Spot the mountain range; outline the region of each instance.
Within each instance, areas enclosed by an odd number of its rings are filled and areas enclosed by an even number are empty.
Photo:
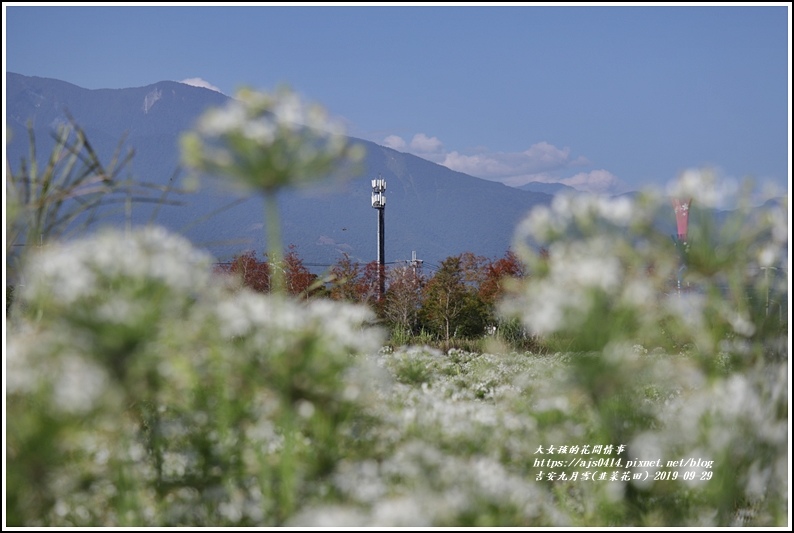
[[[566,189],[565,185],[536,183],[517,188],[457,172],[438,164],[361,139],[350,139],[365,146],[366,154],[361,174],[342,181],[287,191],[279,195],[284,245],[294,245],[299,256],[315,271],[322,271],[346,254],[353,260],[365,263],[377,259],[377,211],[370,206],[371,179],[380,178],[387,180],[384,236],[386,264],[410,260],[413,252],[431,268],[450,256],[470,252],[490,258],[502,257],[509,249],[517,223],[535,206],[550,204],[554,194]],[[52,132],[71,117],[84,131],[103,162],[109,161],[118,148],[134,150],[134,156],[125,171],[133,180],[180,189],[186,174],[179,169],[179,134],[192,127],[206,108],[223,105],[230,97],[215,91],[168,80],[137,88],[88,90],[60,80],[6,73],[6,125],[11,135],[6,147],[8,164],[14,172],[31,152],[27,131],[29,124],[35,134],[37,154],[41,164],[54,144]],[[201,180],[201,188],[189,194],[172,193],[169,197],[180,205],[159,205],[155,203],[135,203],[131,214],[116,213],[107,220],[122,225],[129,218],[133,225],[154,221],[186,236],[197,246],[208,250],[220,262],[251,249],[261,256],[265,249],[263,200],[259,197],[232,191],[219,180]],[[668,234],[676,231],[672,209],[666,222]]]
[[[366,155],[361,174],[346,181],[281,193],[279,200],[285,245],[293,244],[306,263],[319,266],[333,264],[346,252],[355,261],[368,262],[377,259],[377,211],[370,206],[371,179],[381,177],[387,181],[385,217],[385,259],[387,264],[410,259],[413,251],[431,267],[449,256],[468,251],[488,257],[500,257],[509,249],[515,226],[533,206],[550,203],[551,194],[514,188],[454,171],[421,158],[360,139],[350,139],[365,146]],[[135,155],[125,170],[135,180],[179,188],[186,173],[179,170],[179,134],[193,126],[200,114],[210,107],[222,105],[230,98],[218,92],[167,80],[139,88],[88,90],[60,80],[7,73],[6,127],[13,133],[7,147],[7,157],[12,170],[18,169],[22,159],[29,157],[28,123],[33,127],[39,160],[47,156],[53,144],[52,132],[71,117],[84,131],[103,162],[109,161],[123,139],[122,149],[132,148]],[[186,235],[195,244],[210,251],[221,262],[245,250],[265,251],[263,202],[258,196],[241,194],[223,186],[221,180],[202,180],[200,189],[190,194],[170,195],[182,205],[134,204],[132,224],[146,223],[156,215],[156,222]]]

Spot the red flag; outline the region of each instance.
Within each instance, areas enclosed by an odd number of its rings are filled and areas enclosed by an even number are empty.
[[[680,241],[686,242],[687,238],[689,213],[691,202],[691,198],[685,200],[673,199],[672,201],[675,212],[677,227],[677,234]]]

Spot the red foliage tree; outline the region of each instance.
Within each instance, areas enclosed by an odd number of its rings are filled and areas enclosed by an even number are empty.
[[[284,258],[284,268],[287,288],[287,292],[294,296],[298,296],[307,298],[316,292],[317,287],[313,287],[317,280],[317,276],[309,271],[298,254],[296,245],[291,244]]]
[[[255,291],[265,293],[269,292],[270,288],[270,272],[268,262],[257,260],[255,252],[251,250],[235,256],[231,262],[218,265],[215,270],[219,273],[235,276],[239,278],[244,286],[248,287]]]
[[[379,302],[379,265],[378,261],[371,261],[364,266],[361,276],[360,285],[360,292],[361,302],[367,303],[373,306],[376,311],[380,312],[379,304],[383,302]],[[388,270],[384,264],[381,268],[384,276],[388,277]]]
[[[485,265],[483,279],[479,286],[479,294],[484,303],[489,306],[493,307],[500,298],[504,295],[505,289],[505,280],[512,278],[522,278],[525,274],[524,267],[514,252],[508,250],[504,256]]]
[[[349,255],[345,253],[331,268],[330,273],[332,281],[328,293],[331,299],[339,301],[358,302],[362,301],[361,294],[360,278],[362,269],[360,264],[351,260]]]
[[[458,256],[460,259],[460,266],[465,284],[476,289],[484,282],[488,266],[490,262],[486,257],[475,254],[471,252],[464,252]]]

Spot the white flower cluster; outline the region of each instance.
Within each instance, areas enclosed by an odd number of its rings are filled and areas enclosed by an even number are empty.
[[[642,432],[636,435],[629,447],[630,455],[642,459],[662,459],[662,464],[685,457],[713,460],[710,467],[719,470],[729,469],[733,481],[743,492],[742,496],[752,503],[784,497],[788,482],[787,475],[789,471],[785,454],[778,453],[788,447],[788,422],[778,414],[788,405],[788,372],[786,364],[779,364],[762,371],[756,369],[709,383],[690,382],[679,395],[657,406],[658,417],[662,424],[658,429]],[[677,483],[706,490],[713,480],[700,476],[705,470],[702,466],[679,465]],[[703,525],[717,525],[717,517],[709,516]],[[688,470],[697,472],[694,478],[687,479],[681,474]],[[648,489],[653,484],[646,481],[636,481],[638,485]],[[682,375],[669,376],[683,383]]]
[[[650,292],[640,278],[632,278],[632,283],[627,284],[627,275],[618,254],[618,246],[613,240],[602,237],[594,237],[590,239],[567,242],[556,242],[549,248],[547,263],[550,273],[541,279],[528,281],[521,299],[505,301],[502,310],[507,313],[520,313],[524,324],[532,334],[550,334],[564,327],[573,328],[590,313],[596,295],[604,295],[616,301],[622,300],[629,302],[638,300],[637,293],[646,294]]]
[[[185,295],[204,289],[211,280],[212,256],[193,247],[189,241],[160,227],[154,226],[137,229],[128,234],[113,230],[105,230],[90,238],[71,242],[57,243],[32,251],[25,268],[25,278],[19,294],[22,300],[51,299],[66,308],[80,301],[88,301],[115,289],[123,289],[125,284],[154,283],[163,285],[175,294]],[[111,315],[123,315],[129,302],[109,302],[102,312]]]
[[[575,227],[583,227],[592,226],[591,230],[597,229],[595,222],[601,220],[617,228],[626,228],[639,217],[643,214],[635,208],[634,202],[626,197],[609,198],[590,194],[561,194],[554,197],[550,206],[537,206],[521,221],[516,229],[517,240],[519,245],[527,238],[540,242],[544,242],[559,236]]]
[[[199,120],[195,131],[187,132],[182,139],[182,157],[189,168],[214,175],[225,175],[259,191],[271,192],[283,187],[326,178],[340,165],[359,162],[363,157],[363,146],[350,144],[341,122],[331,118],[321,105],[303,103],[299,96],[287,87],[281,87],[272,94],[243,88],[225,106],[208,110]]]
[[[68,331],[43,330],[30,324],[19,324],[12,335],[8,336],[6,356],[6,384],[8,393],[14,395],[37,395],[47,403],[49,409],[68,415],[81,415],[101,406],[103,401],[108,401],[106,394],[110,393],[110,379],[105,369],[94,361],[84,356],[91,347],[81,344],[80,339],[64,338]]]
[[[226,106],[209,110],[200,120],[198,124],[199,131],[210,136],[221,136],[237,133],[264,146],[271,144],[276,140],[278,131],[282,129],[297,132],[304,128],[324,133],[331,137],[344,136],[344,129],[341,122],[331,119],[325,109],[318,104],[305,104],[296,93],[282,87],[274,95],[243,88]]]
[[[451,454],[426,441],[410,440],[401,446],[379,465],[372,462],[345,464],[335,477],[335,486],[354,503],[367,503],[369,510],[362,510],[360,506],[336,506],[308,507],[289,522],[292,527],[367,527],[388,525],[399,527],[441,527],[451,524],[460,524],[473,509],[491,509],[510,519],[512,524],[562,526],[569,525],[569,519],[556,509],[548,493],[526,478],[511,473],[498,461],[485,456],[462,457]]]
[[[723,208],[734,199],[738,188],[737,183],[723,179],[718,181],[715,173],[711,171],[705,171],[698,169],[689,169],[680,174],[677,180],[671,182],[667,188],[667,194],[672,198],[693,198],[696,205],[714,208]]]
[[[320,300],[301,302],[277,296],[266,296],[246,290],[241,290],[217,303],[216,310],[221,334],[229,339],[248,337],[253,346],[258,346],[270,352],[283,352],[304,335],[311,333],[322,339],[323,350],[332,353],[347,352],[355,354],[375,353],[383,343],[383,332],[376,328],[368,326],[374,321],[374,314],[367,306]]]

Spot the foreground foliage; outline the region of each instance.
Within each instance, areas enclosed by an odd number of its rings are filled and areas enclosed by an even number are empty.
[[[784,526],[788,515],[788,317],[781,304],[788,301],[786,205],[774,206],[753,217],[745,204],[720,228],[693,216],[689,243],[682,247],[655,232],[652,220],[669,202],[649,193],[635,201],[559,196],[549,208],[536,209],[517,230],[515,250],[522,269],[511,269],[513,283],[478,291],[478,298],[498,304],[503,333],[481,351],[388,345],[370,307],[349,302],[343,284],[328,298],[294,297],[284,287],[266,294],[241,284],[246,280],[212,272],[213,259],[163,228],[149,227],[123,233],[109,230],[68,242],[52,242],[26,252],[19,262],[25,283],[17,287],[6,328],[6,524],[31,527],[306,526]],[[199,167],[214,161],[234,177],[254,180],[266,192],[314,176],[314,163],[333,163],[335,143],[303,160],[301,129],[273,128],[268,114],[255,105],[253,117],[236,106],[215,117],[224,128],[185,142]],[[445,265],[445,276],[429,289],[438,305],[424,314],[449,340],[455,301],[476,302],[459,257]],[[690,173],[670,192],[706,207],[719,189],[707,174]],[[554,349],[545,354],[513,351],[497,341],[527,337]],[[391,319],[408,325],[413,318],[415,286],[405,283],[406,306]],[[229,157],[212,160],[212,140],[225,141]],[[343,279],[356,270],[349,265],[335,273]],[[248,104],[271,101],[246,93]],[[446,298],[454,290],[467,297]]]
[[[603,526],[782,525],[786,521],[788,383],[787,322],[771,321],[765,308],[730,295],[761,290],[763,277],[743,274],[749,265],[783,242],[775,215],[758,222],[771,232],[763,245],[742,241],[738,272],[721,267],[730,291],[710,291],[707,278],[690,266],[699,291],[683,294],[656,291],[664,276],[610,270],[635,260],[639,249],[655,259],[656,272],[664,272],[664,255],[641,245],[623,247],[613,238],[607,265],[558,272],[574,245],[550,243],[549,269],[514,287],[503,312],[521,316],[527,327],[573,348],[543,357],[532,353],[441,351],[421,346],[382,350],[385,338],[367,307],[323,299],[302,300],[256,293],[212,274],[211,259],[180,238],[156,227],[131,233],[127,238],[113,232],[37,250],[26,267],[27,282],[9,323],[7,359],[7,524],[37,526]],[[623,468],[608,468],[629,480],[584,481],[576,459],[622,458]],[[666,461],[697,458],[711,467],[625,467],[627,460]],[[543,459],[562,461],[563,467],[538,466]],[[601,446],[600,453],[581,454],[585,446]],[[562,216],[562,203],[543,217]],[[769,290],[787,290],[787,281]]]

